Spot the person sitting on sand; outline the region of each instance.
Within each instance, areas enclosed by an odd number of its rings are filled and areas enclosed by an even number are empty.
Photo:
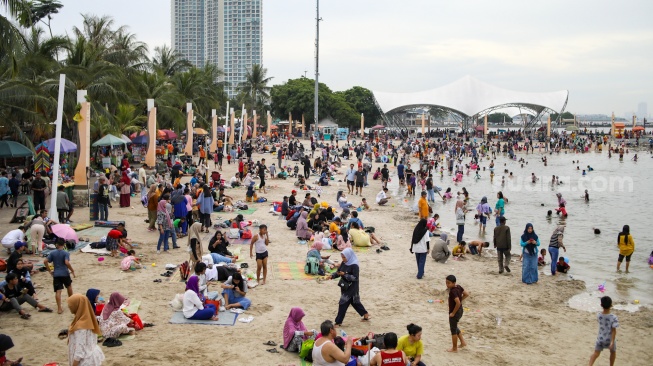
[[[215,253],[227,258],[234,259],[233,255],[227,248],[229,244],[222,232],[218,230],[210,240],[208,247],[210,253]]]
[[[189,278],[186,286],[186,290],[183,296],[183,314],[186,319],[197,320],[208,320],[217,321],[218,319],[216,306],[212,304],[205,305],[205,300],[199,289],[199,278],[194,275]]]
[[[540,251],[540,255],[538,258],[538,266],[545,266],[546,264],[545,258],[546,256],[546,249],[541,249]]]
[[[246,282],[240,273],[236,273],[225,281],[222,285],[223,290],[222,294],[225,300],[225,309],[238,308],[243,308],[243,310],[247,310],[251,305],[251,300],[245,297],[248,287]]]
[[[458,257],[460,259],[464,259],[464,255],[471,252],[469,250],[466,246],[466,242],[465,241],[461,241],[458,245],[454,246],[453,250],[452,251],[454,257]]]
[[[35,290],[34,285],[31,280],[31,273],[28,268],[24,264],[23,259],[18,259],[13,270],[7,272],[10,273],[14,273],[18,277],[20,286],[24,288],[28,289],[27,294],[31,296],[38,301]]]
[[[410,361],[410,365],[419,366],[426,366],[421,360],[424,350],[423,343],[421,339],[423,329],[419,326],[412,323],[407,326],[408,334],[399,338],[396,344],[396,349],[405,353],[406,358]]]
[[[311,237],[314,231],[313,229],[309,228],[306,218],[307,218],[308,214],[307,212],[301,212],[299,219],[297,220],[296,229],[296,235],[299,240],[309,240]]]
[[[339,217],[335,217],[333,221],[330,223],[329,227],[329,231],[332,233],[336,233],[336,235],[340,235],[341,233],[341,228],[340,230],[341,222],[341,218]]]
[[[10,273],[6,275],[5,280],[6,284],[0,289],[0,311],[8,311],[12,309],[16,310],[22,319],[30,319],[31,315],[22,309],[20,305],[26,302],[38,310],[38,312],[53,312],[53,310],[39,303],[28,294],[27,295],[28,289],[21,286],[18,278],[15,273]]]
[[[298,307],[293,307],[290,311],[283,328],[283,341],[284,339],[283,348],[289,352],[300,352],[303,341],[310,339],[314,339],[317,334],[315,330],[308,330],[305,326],[302,321],[305,315],[304,311]]]
[[[122,271],[127,271],[131,269],[141,269],[142,267],[141,263],[140,262],[140,258],[135,257],[135,251],[133,250],[128,250],[126,258],[122,259],[121,264],[120,266]]]
[[[127,334],[131,335],[135,334],[134,322],[120,309],[124,305],[128,305],[127,299],[118,292],[115,292],[111,294],[109,301],[105,306],[98,320],[102,333],[105,338],[117,338],[123,334]]]
[[[366,198],[362,198],[361,202],[359,206],[360,207],[365,210],[370,210],[370,207],[366,200]]]
[[[557,263],[556,264],[557,272],[563,273],[567,273],[569,271],[570,267],[566,262],[565,259],[565,257],[560,257]]]
[[[372,240],[372,236],[364,231],[359,227],[357,222],[350,223],[350,227],[348,232],[351,242],[353,246],[362,247],[370,247],[374,244],[380,244],[377,239],[375,243]]]
[[[336,267],[336,263],[330,260],[330,255],[322,255],[320,251],[324,248],[324,244],[320,241],[321,242],[314,242],[313,244],[307,253],[307,257],[314,257],[318,259],[320,268],[324,269],[325,264],[328,265],[332,269]]]
[[[437,262],[441,263],[445,263],[448,259],[451,254],[448,247],[448,235],[445,233],[441,233],[440,238],[434,241],[432,248],[431,255],[433,259]]]
[[[12,366],[20,366],[23,358],[21,357],[14,361],[8,360],[6,356],[6,351],[14,347],[13,341],[9,336],[4,334],[0,334],[0,365],[5,366],[5,365]]]

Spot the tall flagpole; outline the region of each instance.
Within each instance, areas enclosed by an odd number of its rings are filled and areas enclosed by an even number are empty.
[[[230,110],[229,105],[229,101],[227,101],[225,119],[224,132],[223,137],[223,154],[226,158],[227,152],[227,144],[228,140],[227,137],[228,125],[230,117],[230,113],[229,112]],[[233,133],[233,131],[229,131],[229,133]]]
[[[319,97],[319,80],[318,82],[319,74],[319,23],[321,19],[319,16],[319,0],[316,0],[316,29],[315,52],[315,81],[314,104],[314,119],[315,129],[317,132],[318,123]]]
[[[52,185],[50,205],[50,212],[52,216],[56,211],[56,202],[60,165],[59,167],[60,157],[61,139],[62,127],[64,95],[66,74],[60,74],[60,78],[58,98],[57,115],[56,123],[55,146],[53,169]],[[39,247],[40,243],[38,243]]]

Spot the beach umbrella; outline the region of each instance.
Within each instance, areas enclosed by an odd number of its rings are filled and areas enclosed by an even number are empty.
[[[69,225],[65,224],[56,224],[51,226],[51,229],[54,235],[65,240],[73,240],[76,244],[79,240],[76,232]]]
[[[176,133],[170,130],[167,129],[157,130],[157,135],[162,139],[170,140],[175,139],[178,137]]]
[[[134,137],[131,141],[132,143],[137,144],[147,144],[148,142],[148,136],[146,135],[139,135],[141,136]]]
[[[376,130],[385,129],[386,127],[382,125],[376,125],[370,128],[373,130]]]
[[[135,132],[133,133],[129,136],[131,140],[139,136],[147,136],[148,131],[144,130],[137,133]]]
[[[127,143],[131,143],[131,139],[127,136],[123,134],[120,137],[121,139]]]
[[[60,144],[60,151],[66,153],[74,152],[77,151],[77,145],[74,143],[66,139],[62,138],[61,137]],[[51,139],[44,141],[44,143],[47,147],[50,152],[54,152],[55,150],[55,138],[51,138]]]
[[[109,134],[92,144],[93,147],[102,146],[108,146],[123,145],[127,144],[127,142],[120,138],[110,134]]]
[[[0,143],[0,158],[26,157],[34,155],[34,152],[25,146],[17,142],[13,141],[8,141],[2,140]]]
[[[216,132],[221,133],[225,132],[225,131],[224,127],[218,126],[216,130]]]
[[[199,135],[208,135],[208,133],[205,129],[199,128],[194,128],[193,130],[194,134]]]
[[[636,126],[632,128],[633,133],[634,132],[639,131],[643,131],[646,129],[642,126]]]

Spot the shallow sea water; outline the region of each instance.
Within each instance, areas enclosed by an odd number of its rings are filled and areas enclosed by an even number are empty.
[[[609,159],[607,151],[581,154],[564,153],[549,155],[547,167],[541,161],[542,154],[536,149],[534,154],[518,153],[518,159],[523,157],[528,163],[521,169],[521,164],[501,154],[496,156],[494,181],[490,181],[489,160],[483,159],[481,163],[481,179],[475,180],[473,172],[464,176],[462,183],[454,183],[446,170],[443,177],[434,173],[434,183],[445,191],[450,186],[454,193],[466,187],[471,197],[467,207],[473,211],[467,213],[464,240],[482,239],[491,242],[495,218],[488,220],[486,237],[480,237],[478,227],[474,222],[475,208],[483,196],[487,196],[489,204],[493,207],[497,200],[496,193],[501,190],[508,199],[505,215],[511,228],[513,244],[513,260],[519,256],[519,239],[527,223],[532,223],[541,243],[540,249],[546,249],[553,231],[558,224],[566,224],[564,242],[568,252],[559,254],[569,259],[570,272],[560,276],[585,281],[587,291],[572,298],[569,302],[570,307],[591,311],[599,310],[599,296],[610,295],[618,308],[634,311],[640,307],[653,305],[653,271],[647,262],[653,247],[652,221],[649,216],[653,191],[653,159],[648,152],[638,151],[639,161],[632,161],[633,150],[621,162],[615,153]],[[616,272],[618,252],[616,239],[624,224],[629,226],[636,245],[628,274]],[[433,211],[440,214],[443,229],[455,233],[454,199],[444,203],[438,199]],[[562,219],[555,214],[558,191],[567,201],[568,219]],[[401,197],[406,189],[400,189],[395,175],[389,186],[393,197]],[[417,199],[400,202],[410,209],[416,209]],[[564,184],[552,186],[550,181],[555,173]],[[586,203],[582,197],[585,189],[589,190],[590,202]],[[589,166],[595,169],[584,177],[581,170]],[[535,173],[539,180],[536,184],[531,183],[531,173]],[[545,270],[540,269],[540,275],[550,275],[548,264]],[[555,212],[551,221],[546,218],[547,210]],[[604,284],[605,293],[598,292],[599,284]],[[601,235],[594,235],[594,227],[601,229]],[[513,178],[509,178],[509,173],[504,173],[504,168],[513,173]],[[625,260],[620,269],[625,272]],[[505,186],[500,185],[505,175]],[[547,263],[551,259],[547,251]],[[418,197],[421,189],[418,184]]]

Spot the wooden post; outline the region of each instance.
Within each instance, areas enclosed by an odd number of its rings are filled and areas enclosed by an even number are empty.
[[[303,112],[302,114],[302,125],[301,129],[302,133],[302,138],[305,138],[305,120]]]
[[[77,93],[77,103],[81,104],[80,114],[82,119],[78,124],[79,143],[78,147],[79,157],[74,173],[75,186],[85,186],[88,184],[87,173],[87,167],[90,167],[90,149],[91,145],[90,138],[90,118],[91,104],[85,98],[87,94],[87,90],[79,90]]]
[[[149,168],[154,168],[156,164],[156,147],[157,125],[156,107],[154,107],[154,99],[147,99],[148,117],[148,141],[145,162]]]
[[[288,123],[289,132],[291,135],[293,131],[292,124],[292,114],[289,110],[289,116],[288,118],[289,124]]]
[[[212,136],[211,143],[209,148],[211,152],[215,152],[217,149],[217,136],[218,118],[216,109],[212,109]]]
[[[361,137],[364,137],[364,115],[365,114],[361,113],[361,124],[360,131]]]
[[[234,144],[235,126],[235,113],[233,108],[231,108],[230,113],[230,122],[229,141],[229,145],[233,145]]]
[[[422,135],[424,138],[425,130],[425,114],[422,114]]]
[[[192,103],[187,103],[186,106],[187,114],[186,141],[185,153],[190,156],[194,155],[193,154],[193,116]]]
[[[244,134],[244,139],[247,140],[247,127],[248,123],[247,122],[248,116],[246,111],[245,110],[242,116],[242,120],[240,134],[240,139],[239,143],[242,144],[243,136]]]
[[[258,116],[257,115],[256,110],[253,110],[253,125],[252,138],[256,138],[257,134],[257,120]]]
[[[267,136],[269,140],[271,137],[271,124],[272,120],[270,111],[268,109],[267,114]]]

